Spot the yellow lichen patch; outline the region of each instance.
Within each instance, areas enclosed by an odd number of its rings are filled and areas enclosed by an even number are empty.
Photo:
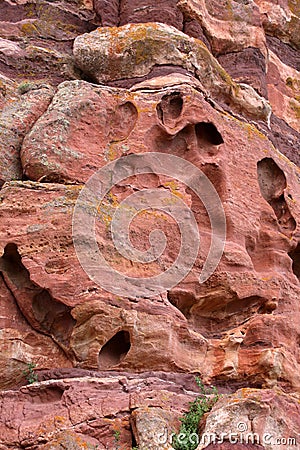
[[[176,197],[182,198],[184,197],[182,193],[181,193],[179,189],[180,189],[176,181],[172,180],[173,181],[165,182],[164,185],[169,188],[172,194],[178,196]]]
[[[106,202],[102,201],[99,205],[97,209],[98,216],[100,220],[107,228],[110,226],[115,210],[119,205],[119,202],[116,196],[111,192],[109,192],[106,197]]]
[[[298,119],[300,119],[300,103],[293,99],[289,102],[289,104],[291,108],[294,113],[295,117]]]
[[[288,77],[286,80],[286,85],[295,91],[296,91],[300,90],[300,79],[296,78]]]
[[[22,33],[26,35],[33,35],[37,34],[38,31],[34,23],[30,22],[25,22],[27,23],[23,23],[20,28]]]
[[[156,210],[152,209],[148,209],[146,210],[142,210],[139,215],[141,216],[145,216],[145,220],[153,218],[156,220],[158,220],[160,219],[165,221],[169,219],[169,217],[167,214],[159,212]]]
[[[117,148],[114,146],[118,143],[116,142],[110,142],[107,146],[104,152],[104,157],[106,161],[113,161],[117,159],[120,155]]]
[[[298,0],[288,0],[288,4],[289,8],[293,14],[294,14],[299,17],[300,15],[300,1]]]

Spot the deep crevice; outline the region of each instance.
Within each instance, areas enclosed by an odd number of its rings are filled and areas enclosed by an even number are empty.
[[[37,285],[31,281],[29,272],[23,264],[21,256],[15,243],[8,243],[5,248],[3,256],[0,259],[0,269],[2,272],[5,283],[15,299],[17,304],[23,315],[27,320],[31,327],[44,334],[51,336],[55,342],[62,345],[62,349],[65,350],[64,346],[68,345],[71,333],[76,322],[71,313],[71,308],[55,300],[51,295],[48,290]],[[23,302],[27,306],[22,305]]]
[[[182,96],[180,92],[173,92],[162,97],[160,103],[156,106],[157,114],[159,119],[163,124],[168,125],[169,122],[179,118],[182,112],[183,108],[183,100]]]
[[[216,145],[220,145],[224,143],[224,141],[221,135],[214,124],[210,122],[200,122],[195,125],[195,130],[197,139],[200,146],[207,144]]]
[[[99,369],[102,370],[113,368],[115,366],[119,365],[126,356],[129,351],[131,347],[131,343],[130,336],[129,332],[125,330],[121,330],[114,335],[101,349],[99,353],[98,359]]]
[[[200,332],[204,337],[212,339],[220,338],[230,330],[247,322],[253,316],[257,314],[271,314],[276,307],[270,304],[268,300],[259,296],[252,296],[241,299],[234,295],[231,300],[219,298],[208,298],[205,304],[196,298],[191,294],[184,293],[168,292],[168,299],[172,305],[176,307],[186,318],[195,331]]]
[[[288,253],[289,256],[292,260],[292,268],[293,272],[300,282],[300,243],[298,243],[298,245],[293,250]]]
[[[296,227],[296,222],[290,211],[285,199],[284,193],[287,186],[286,178],[284,173],[272,158],[265,158],[257,163],[257,167],[258,181],[261,193],[263,197],[269,204],[272,208],[276,216],[280,231],[284,234],[290,236]]]

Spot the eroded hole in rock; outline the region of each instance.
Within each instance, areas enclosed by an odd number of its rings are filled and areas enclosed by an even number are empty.
[[[46,334],[50,334],[57,342],[64,344],[68,342],[73,328],[76,322],[71,315],[69,307],[55,300],[46,289],[42,288],[31,281],[29,272],[22,262],[22,258],[18,251],[17,245],[13,243],[6,244],[3,256],[0,259],[0,269],[3,273],[5,279],[13,286],[14,295],[19,305],[26,297],[26,303],[30,298],[32,307],[32,312],[33,316],[40,325],[40,331],[44,331]],[[30,322],[30,317],[27,318]]]
[[[291,213],[284,197],[284,192],[287,185],[285,174],[275,162],[272,158],[265,158],[257,163],[257,167],[258,181],[261,193],[263,197],[270,205],[273,209],[277,219],[281,232],[285,234],[290,235],[292,231],[294,231],[296,227],[296,222]]]
[[[54,300],[50,293],[45,289],[35,295],[32,302],[32,307],[34,316],[44,330],[53,336],[58,341],[64,344],[68,343],[74,326],[76,322],[72,316],[70,310],[71,308]]]
[[[115,141],[122,140],[127,138],[134,128],[138,117],[138,113],[137,109],[134,104],[128,101],[123,104],[119,105],[111,117],[110,132],[111,139]]]
[[[126,356],[129,351],[131,346],[130,335],[128,331],[122,330],[114,335],[101,349],[99,353],[98,359],[99,369],[108,369],[113,367],[121,363],[121,362]]]
[[[29,287],[30,283],[31,283],[29,273],[22,263],[21,257],[18,251],[17,245],[13,243],[8,243],[5,247],[3,256],[0,259],[0,269],[12,282],[17,288],[24,288]]]
[[[31,399],[32,403],[39,404],[52,403],[56,403],[60,401],[64,393],[64,389],[58,386],[52,386],[54,387],[41,388],[37,391],[31,394]]]
[[[187,292],[183,292],[179,294],[170,292],[168,292],[167,297],[171,304],[181,311],[184,316],[188,319],[190,318],[190,310],[195,302],[195,299],[193,295]]]
[[[200,332],[205,338],[221,338],[223,334],[229,330],[239,326],[244,323],[256,314],[268,314],[272,312],[269,309],[268,302],[265,298],[258,296],[253,296],[241,299],[236,296],[229,301],[225,298],[210,297],[206,299],[196,299],[192,294],[186,293],[175,293],[168,293],[168,300],[181,311],[195,331]]]
[[[195,125],[195,130],[198,143],[201,146],[209,144],[212,145],[220,145],[224,143],[224,141],[221,135],[214,124],[210,122],[200,122]]]
[[[183,102],[182,95],[178,92],[173,92],[173,93],[163,96],[160,103],[158,104],[156,108],[158,116],[161,122],[168,125],[168,122],[177,119],[181,115],[183,108]]]
[[[288,253],[293,262],[292,263],[292,268],[293,272],[300,282],[300,243],[298,243],[297,247],[290,252]]]
[[[188,149],[188,136],[192,131],[192,125],[186,127],[174,136],[170,135],[163,130],[158,127],[154,127],[150,130],[149,139],[152,144],[150,148],[156,151],[166,153],[170,153],[179,157],[184,156]]]

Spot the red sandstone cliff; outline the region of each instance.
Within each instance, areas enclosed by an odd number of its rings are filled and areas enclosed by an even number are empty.
[[[164,0],[158,1],[108,0],[0,0],[0,337],[1,347],[0,384],[1,390],[0,449],[131,449],[136,445],[142,450],[173,448],[163,437],[179,430],[179,420],[197,394],[194,375],[199,375],[206,385],[216,385],[222,397],[200,423],[199,433],[225,434],[225,443],[199,444],[198,449],[300,449],[299,391],[300,337],[300,170],[300,110],[299,1]],[[236,432],[250,431],[259,436],[259,443],[244,442],[239,432],[237,444],[227,437]],[[150,234],[155,228],[166,234],[166,248],[162,247]],[[148,281],[174,268],[174,260],[182,254],[170,276],[152,284]],[[110,186],[100,203],[93,195],[103,186]],[[84,184],[103,167],[103,175],[83,189]],[[123,242],[128,218],[132,219],[129,240]],[[110,267],[99,265],[99,249]],[[198,282],[204,268],[210,275]],[[95,235],[90,234],[90,225],[95,224]],[[142,202],[142,211],[131,201]]]

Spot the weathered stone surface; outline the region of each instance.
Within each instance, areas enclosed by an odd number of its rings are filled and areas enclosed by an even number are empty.
[[[299,148],[300,138],[300,134],[290,126],[282,119],[280,119],[273,114],[272,114],[270,122],[272,131],[271,133],[267,131],[266,133],[269,137],[273,144],[286,156],[292,161],[299,166],[300,162],[299,153],[297,150]]]
[[[270,114],[270,108],[266,101],[262,98],[248,85],[237,85],[212,56],[205,45],[199,40],[189,37],[172,27],[157,23],[148,24],[131,24],[118,28],[100,28],[88,34],[82,35],[75,39],[74,46],[74,54],[76,63],[90,78],[99,83],[111,84],[126,78],[140,79],[152,77],[151,72],[155,67],[164,66],[174,66],[181,67],[188,73],[196,77],[200,82],[202,90],[208,95],[228,104],[236,111],[255,117],[260,117],[267,121]],[[173,72],[177,70],[173,68]]]
[[[120,20],[119,25],[123,25],[129,23],[161,22],[175,27],[181,31],[183,27],[183,15],[179,8],[178,8],[176,0],[163,0],[158,3],[153,0],[146,0],[141,3],[139,0],[125,0],[121,2],[120,9]]]
[[[78,78],[78,74],[76,74],[71,56],[62,53],[56,50],[34,45],[29,45],[22,49],[18,44],[11,45],[10,41],[4,44],[5,47],[0,49],[0,66],[2,69],[4,74],[10,77],[14,77],[16,71],[20,74],[19,77],[20,81],[30,78],[29,73],[35,73],[34,78],[42,82],[51,81],[49,82],[57,84],[67,79],[74,79]],[[3,67],[8,66],[7,70]]]
[[[221,398],[207,416],[205,425],[202,429],[203,435],[203,442],[198,445],[197,450],[208,449],[250,449],[261,448],[267,450],[272,450],[277,447],[280,450],[298,448],[299,442],[300,422],[299,417],[299,400],[298,396],[289,396],[281,392],[276,392],[272,390],[241,389],[234,394],[228,397]],[[210,432],[215,436],[216,442],[224,440],[227,444],[212,445],[207,446]],[[233,445],[234,442],[241,442],[237,445]],[[255,444],[249,446],[245,444]]]
[[[268,71],[268,97],[271,104],[273,113],[278,117],[285,120],[289,126],[293,128],[298,132],[300,132],[300,72],[286,65],[271,51],[269,52]]]
[[[213,109],[195,89],[191,89],[186,83],[188,78],[181,79],[174,77],[168,81],[174,86],[150,96],[146,93],[140,93],[141,84],[129,91],[92,86],[85,82],[64,83],[59,89],[48,111],[36,123],[32,130],[26,137],[23,143],[21,155],[24,172],[31,180],[63,180],[85,182],[96,170],[110,161],[130,152],[141,153],[147,150],[156,151],[164,151],[170,140],[174,138],[173,148],[178,147],[178,155],[183,156],[185,149],[190,145],[197,144],[192,131],[190,137],[181,138],[187,125],[203,121],[212,121],[214,117],[204,112],[205,108],[213,114]],[[164,105],[162,98],[167,99],[175,93],[174,102],[180,102],[182,111],[178,111],[178,118],[169,116],[168,104]],[[98,117],[96,125],[92,125],[95,117]],[[197,115],[196,108],[202,109]],[[166,108],[165,112],[159,108]]]
[[[244,3],[227,1],[221,2],[216,1],[194,0],[179,0],[177,3],[179,7],[187,17],[197,20],[202,26],[210,42],[214,56],[230,52],[240,51],[248,47],[256,47],[266,56],[266,48],[265,35],[261,26],[260,11],[255,2],[248,2]]]
[[[91,0],[74,2],[65,1],[59,2],[49,2],[42,0],[24,1],[15,3],[5,0],[1,0],[0,5],[0,69],[3,74],[19,81],[31,79],[57,84],[63,80],[76,78],[80,75],[74,70],[72,58],[72,44],[75,37],[80,34],[95,28],[95,14],[92,10]]]
[[[71,364],[62,351],[53,341],[52,339],[42,334],[37,333],[28,323],[20,311],[11,292],[8,288],[2,276],[0,277],[0,309],[1,313],[0,324],[1,329],[0,340],[0,354],[1,366],[0,376],[2,389],[15,385],[22,380],[24,380],[24,371],[28,370],[28,366],[34,359],[37,368],[67,367],[71,367]]]
[[[297,1],[140,0],[54,0],[0,0],[0,106],[1,110],[0,165],[0,191],[0,389],[0,449],[56,450],[97,448],[109,450],[129,450],[138,444],[140,450],[170,448],[169,436],[180,427],[179,419],[197,394],[194,373],[226,394],[202,420],[198,431],[232,432],[241,421],[262,438],[265,432],[279,438],[299,438],[299,347],[300,211],[299,170],[291,161],[300,166],[299,93],[299,10]],[[180,156],[200,168],[214,184],[227,215],[227,241],[218,269],[205,283],[199,284],[199,277],[211,243],[211,225],[201,200],[182,183],[157,173],[138,175],[118,183],[92,213],[96,219],[96,237],[99,248],[111,266],[128,277],[152,277],[170,268],[178,254],[182,235],[174,219],[154,208],[135,216],[129,230],[132,245],[141,251],[151,250],[151,232],[156,228],[166,233],[167,247],[160,257],[146,264],[125,259],[115,248],[110,227],[114,213],[121,210],[129,197],[154,188],[158,198],[163,191],[193,211],[201,237],[200,251],[190,274],[177,285],[157,295],[119,295],[110,293],[90,279],[78,262],[72,239],[72,215],[82,184],[99,168],[125,155],[150,152]],[[260,445],[248,443],[227,442],[204,447],[216,450],[273,450],[275,444]],[[75,52],[90,52],[94,45],[93,58],[76,68],[72,48],[76,36]],[[34,363],[39,382],[27,387],[23,372]],[[89,230],[84,220],[80,232],[74,227],[76,236],[86,243]],[[299,443],[281,441],[275,448],[297,449]],[[112,275],[107,280],[121,290]],[[187,235],[190,249],[194,232]],[[55,96],[50,84],[59,85]],[[187,223],[187,216],[180,216],[180,223]],[[69,81],[79,77],[86,81]],[[30,181],[9,181],[16,178]]]
[[[158,407],[144,407],[139,409],[135,409],[132,414],[131,417],[133,425],[133,431],[138,447],[142,449],[157,450],[163,449],[166,450],[172,450],[173,448],[169,441],[172,433],[179,428],[178,413],[171,411],[166,411]]]
[[[299,2],[295,0],[289,1],[283,1],[275,2],[271,0],[255,0],[255,2],[259,7],[262,20],[263,26],[266,31],[266,33],[276,37],[289,44],[296,49],[300,47],[299,33],[300,27],[300,11]]]
[[[40,87],[31,83],[25,83],[17,89],[14,85],[15,90],[11,90],[10,96],[5,90],[4,100],[0,118],[0,186],[6,181],[22,178],[22,169],[20,161],[20,150],[24,136],[29,132],[35,122],[45,111],[49,105],[54,93],[52,87],[45,85]]]
[[[134,410],[137,417],[139,409],[131,405],[131,398],[143,391],[144,395],[144,402],[148,398],[148,416],[153,410],[153,414],[169,417],[168,408],[172,408],[173,422],[169,425],[175,428],[171,430],[177,431],[179,424],[178,418],[188,407],[188,402],[194,398],[196,392],[191,392],[187,396],[182,385],[185,380],[184,374],[177,382],[164,380],[159,374],[154,374],[149,378],[129,377],[125,375],[96,374],[90,376],[82,371],[81,376],[74,378],[66,378],[44,381],[12,391],[5,391],[0,393],[0,408],[1,412],[0,435],[0,448],[12,448],[16,449],[33,447],[45,450],[97,448],[102,449],[117,449],[130,450],[132,446],[131,414]],[[147,440],[148,433],[145,427],[141,426],[134,432],[136,437],[141,440]],[[153,441],[158,440],[159,436],[154,435],[158,429],[153,431]],[[173,392],[176,386],[178,393]],[[156,400],[150,400],[154,396]]]
[[[230,52],[220,56],[218,59],[219,62],[235,81],[248,84],[255,88],[259,93],[261,95],[268,98],[266,80],[266,63],[265,58],[258,48],[249,47],[239,52]]]
[[[15,261],[20,258],[31,280],[37,287],[28,295],[7,269],[4,275],[23,313],[36,330],[50,335],[69,356],[70,360],[84,368],[136,370],[180,370],[198,372],[207,380],[227,379],[237,384],[246,379],[254,385],[277,385],[299,387],[298,366],[298,295],[299,196],[297,168],[271,145],[270,141],[253,126],[243,123],[212,107],[197,90],[186,84],[174,84],[174,78],[169,79],[170,87],[158,90],[159,81],[166,85],[167,79],[149,81],[150,98],[144,82],[130,91],[93,86],[85,82],[73,82],[62,85],[50,108],[27,136],[22,149],[22,160],[28,177],[83,182],[99,167],[127,152],[140,153],[151,151],[173,154],[185,158],[199,167],[214,182],[227,214],[227,240],[223,257],[215,275],[201,286],[197,281],[210,244],[210,226],[199,199],[187,190],[158,176],[147,179],[137,177],[116,187],[99,210],[98,240],[111,266],[132,276],[150,275],[173,262],[179,240],[178,233],[168,218],[160,220],[157,215],[141,216],[133,226],[133,235],[137,232],[136,244],[147,247],[149,232],[157,225],[167,234],[169,245],[161,260],[146,267],[126,260],[116,252],[108,232],[112,216],[126,195],[147,188],[178,190],[195,215],[202,238],[201,250],[193,270],[185,280],[161,298],[126,299],[109,294],[91,281],[81,268],[74,252],[71,226],[72,212],[80,187],[55,184],[11,183],[3,187],[1,239],[4,256],[13,250]],[[45,302],[51,305],[52,316],[46,320]],[[125,113],[126,121],[119,115],[120,105],[126,105]],[[7,232],[12,215],[16,218],[14,229]],[[96,121],[99,127],[94,128],[96,111],[101,111],[101,120]],[[130,118],[130,111],[138,111],[133,122]],[[47,130],[49,141],[39,139]],[[15,199],[17,195],[23,199],[18,206]],[[26,213],[29,209],[31,213],[30,225]],[[14,243],[16,247],[8,249],[8,243]],[[61,134],[57,134],[56,124],[60,126]],[[76,164],[71,156],[77,152]]]

